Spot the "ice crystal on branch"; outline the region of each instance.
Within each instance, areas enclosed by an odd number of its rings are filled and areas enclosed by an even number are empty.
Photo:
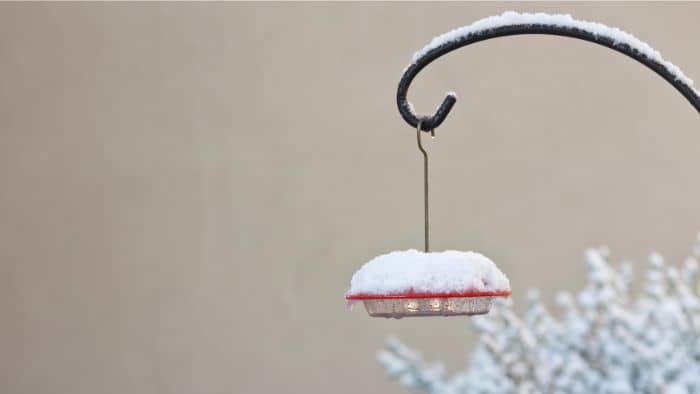
[[[652,393],[686,394],[700,393],[700,296],[697,258],[700,253],[700,238],[693,252],[680,269],[667,265],[659,254],[651,254],[641,289],[635,297],[630,295],[633,276],[629,265],[614,267],[610,264],[608,251],[604,248],[588,250],[585,257],[589,281],[577,295],[564,292],[557,296],[557,313],[550,313],[534,290],[528,294],[526,310],[522,316],[515,315],[508,300],[498,303],[488,315],[473,318],[471,323],[480,336],[466,369],[449,378],[441,363],[426,363],[416,351],[410,349],[395,338],[390,338],[377,359],[390,375],[411,391],[430,394],[563,393]]]

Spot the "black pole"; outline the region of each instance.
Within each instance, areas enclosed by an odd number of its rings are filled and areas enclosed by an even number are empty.
[[[456,96],[448,94],[433,116],[424,117],[420,119],[413,113],[407,99],[407,93],[410,85],[419,72],[434,60],[452,51],[471,44],[493,38],[516,35],[533,34],[555,35],[579,39],[595,43],[604,46],[635,59],[655,72],[668,82],[687,99],[700,115],[700,97],[694,89],[681,80],[661,63],[648,57],[637,49],[625,43],[615,42],[613,38],[602,35],[596,35],[588,31],[568,26],[540,24],[515,24],[474,32],[434,48],[416,59],[405,71],[399,83],[397,93],[397,103],[399,111],[406,122],[413,127],[417,127],[421,119],[420,129],[424,131],[430,131],[440,126],[456,102]]]

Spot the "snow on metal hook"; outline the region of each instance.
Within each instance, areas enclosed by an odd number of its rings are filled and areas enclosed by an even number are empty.
[[[510,11],[498,16],[492,16],[446,33],[435,38],[421,50],[415,54],[411,63],[406,69],[399,83],[397,93],[397,103],[399,111],[406,122],[413,127],[418,127],[420,118],[413,110],[407,99],[407,93],[410,85],[419,72],[434,60],[452,51],[477,42],[504,36],[532,34],[557,35],[589,41],[609,48],[632,58],[646,66],[662,77],[684,96],[700,114],[700,94],[693,86],[693,81],[682,73],[679,67],[664,59],[659,52],[627,32],[598,23],[576,20],[569,15],[552,15],[541,13],[519,13]],[[449,92],[433,116],[423,118],[419,129],[429,132],[440,126],[456,102],[456,93]]]

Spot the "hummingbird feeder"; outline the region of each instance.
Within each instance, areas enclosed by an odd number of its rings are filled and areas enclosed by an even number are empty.
[[[519,13],[510,11],[498,16],[488,17],[436,37],[414,56],[399,82],[397,96],[398,109],[404,120],[416,130],[418,148],[423,157],[424,199],[424,251],[411,250],[393,252],[376,257],[361,267],[352,277],[351,287],[344,297],[350,302],[362,301],[369,315],[375,317],[441,316],[487,314],[496,297],[509,297],[511,293],[509,280],[490,259],[478,253],[453,251],[431,252],[429,246],[429,213],[428,156],[421,142],[421,132],[430,132],[434,138],[436,128],[440,126],[456,102],[456,94],[449,92],[433,116],[420,117],[414,113],[413,106],[406,100],[409,86],[418,73],[430,63],[449,52],[474,43],[504,36],[531,34],[564,36],[591,42],[606,47],[630,57],[651,69],[667,81],[685,97],[700,114],[700,94],[693,87],[693,83],[678,67],[663,59],[658,51],[626,32],[598,23],[576,20],[569,15],[559,15]]]

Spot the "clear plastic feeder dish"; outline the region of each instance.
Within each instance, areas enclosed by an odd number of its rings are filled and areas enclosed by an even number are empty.
[[[375,294],[355,294],[347,295],[346,298],[349,302],[362,301],[368,314],[373,317],[399,318],[406,317],[475,315],[488,313],[496,297],[507,297],[511,294],[509,289],[504,291],[480,292],[448,293],[438,294],[409,292],[405,293],[381,295]]]

